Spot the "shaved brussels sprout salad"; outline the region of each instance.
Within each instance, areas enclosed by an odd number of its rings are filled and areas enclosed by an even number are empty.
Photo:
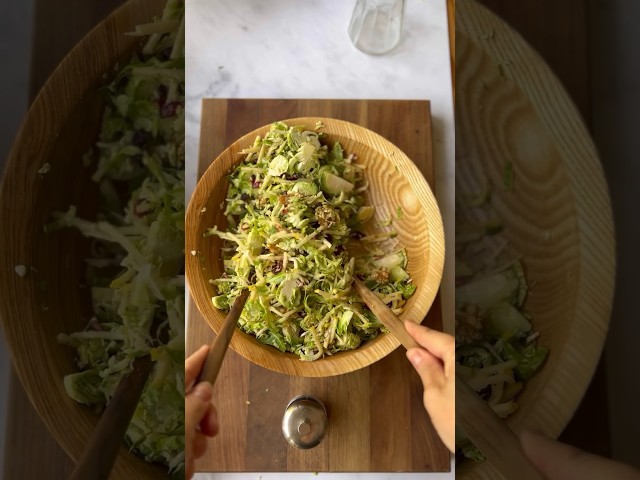
[[[526,311],[525,302],[529,288],[520,254],[513,249],[504,235],[503,226],[491,204],[491,188],[487,182],[482,192],[469,195],[456,191],[456,249],[455,253],[456,303],[455,313],[456,329],[456,371],[477,392],[486,400],[499,417],[506,418],[518,409],[517,398],[527,382],[542,366],[548,354],[548,349],[537,344],[538,333],[533,328],[531,315]],[[462,431],[456,430],[456,449],[465,457],[478,462],[484,461],[484,456],[465,436]]]
[[[360,232],[362,225],[373,217],[374,207],[364,205],[364,193],[367,189],[364,165],[357,163],[354,155],[346,155],[338,141],[330,147],[322,143],[322,123],[312,130],[276,122],[264,137],[256,137],[254,144],[241,152],[245,157],[229,175],[229,185],[224,212],[229,226],[224,232],[215,225],[205,233],[223,239],[221,251],[225,271],[221,277],[211,280],[216,292],[211,302],[219,309],[227,310],[241,291],[249,287],[251,294],[238,322],[239,328],[283,352],[292,352],[305,361],[313,361],[338,352],[355,349],[384,330],[382,324],[364,304],[351,285],[356,274],[398,315],[415,288],[406,270],[408,260],[404,248],[383,252],[380,246],[393,242],[393,229],[367,236]],[[351,245],[356,240],[363,249],[357,259],[350,256]]]
[[[99,140],[86,158],[93,171],[93,178],[102,194],[102,207],[95,222],[79,218],[73,206],[47,227],[48,232],[65,227],[75,228],[93,240],[91,257],[86,260],[88,267],[87,282],[91,288],[94,314],[83,331],[59,334],[58,341],[75,349],[79,372],[66,375],[64,385],[69,396],[77,402],[102,409],[109,401],[123,376],[131,372],[136,357],[150,355],[155,364],[125,436],[126,443],[147,461],[165,464],[174,478],[184,478],[184,110],[184,0],[169,0],[160,19],[135,29],[137,33],[148,38],[141,51],[134,54],[129,64],[119,69],[114,80],[103,89],[106,103]],[[169,343],[163,344],[158,339],[166,337]]]

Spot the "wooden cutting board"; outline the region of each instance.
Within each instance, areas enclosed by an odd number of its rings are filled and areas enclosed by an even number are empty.
[[[419,378],[406,358],[403,349],[399,349],[370,367],[349,374],[325,378],[298,378],[269,371],[251,363],[231,350],[227,354],[215,386],[214,401],[220,418],[220,434],[210,442],[208,451],[197,464],[197,471],[210,472],[257,471],[264,472],[299,471],[328,472],[352,471],[411,472],[450,471],[450,455],[435,431],[422,403],[423,388]],[[416,163],[432,187],[434,182],[429,101],[207,99],[203,103],[198,176],[202,174],[219,153],[239,137],[263,125],[288,118],[307,116],[332,117],[357,123],[382,135],[398,146]],[[287,443],[281,431],[282,416],[289,400],[298,394],[311,394],[322,400],[328,409],[329,425],[326,437],[318,447],[310,450],[298,450]],[[189,355],[203,344],[210,343],[215,335],[190,300],[187,349]],[[439,330],[442,326],[440,304],[437,298],[424,323]]]

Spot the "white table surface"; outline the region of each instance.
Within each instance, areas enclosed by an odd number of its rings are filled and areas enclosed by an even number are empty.
[[[367,56],[351,45],[347,29],[355,1],[341,0],[189,0],[186,22],[186,73],[187,77],[186,108],[186,194],[189,199],[196,184],[202,98],[270,98],[427,99],[431,101],[437,198],[443,216],[447,244],[452,244],[454,232],[454,122],[446,0],[406,0],[403,40],[395,50],[383,56]],[[366,479],[371,480],[424,478],[425,474],[302,474],[219,473],[196,475],[199,480],[249,479],[257,480],[330,478],[334,480],[349,479]],[[446,262],[442,292],[443,314],[446,330],[453,332],[453,324],[445,319],[453,319],[453,250]],[[429,474],[431,480],[453,478],[453,473]]]
[[[445,0],[406,0],[404,35],[399,47],[384,56],[369,56],[352,47],[347,30],[354,2],[342,0],[216,0],[190,0],[186,21],[186,69],[187,81],[186,104],[186,194],[189,199],[195,187],[200,129],[201,101],[205,98],[323,98],[368,99],[427,99],[431,101],[437,198],[443,217],[447,244],[453,244],[454,228],[454,156],[455,152],[454,121],[446,4]],[[445,328],[452,333],[454,326],[446,320],[453,318],[453,287],[454,283],[453,250],[447,254],[442,290]]]

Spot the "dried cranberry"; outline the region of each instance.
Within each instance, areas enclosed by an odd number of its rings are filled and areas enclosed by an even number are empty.
[[[176,112],[178,107],[182,106],[182,102],[176,101],[175,101],[163,105],[160,110],[160,114],[162,118],[166,118],[175,115]]]
[[[276,274],[281,272],[283,267],[282,261],[275,261],[272,267],[272,273]]]
[[[168,93],[168,88],[164,85],[160,85],[157,87],[156,96],[156,101],[160,107],[161,106],[164,105],[166,101]]]

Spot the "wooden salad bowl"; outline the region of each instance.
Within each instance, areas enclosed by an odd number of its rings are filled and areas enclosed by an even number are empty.
[[[78,206],[78,214],[86,219],[95,217],[98,195],[97,186],[90,178],[92,169],[83,167],[82,157],[96,141],[102,117],[103,105],[99,89],[115,71],[113,66],[127,62],[140,43],[140,38],[123,35],[139,24],[148,23],[162,12],[165,0],[131,0],[113,13],[89,33],[65,58],[50,77],[31,105],[8,159],[1,190],[0,217],[2,254],[0,258],[0,315],[16,371],[34,407],[64,451],[77,462],[100,417],[92,408],[75,403],[65,392],[62,377],[77,370],[73,349],[62,345],[56,339],[57,334],[82,330],[91,316],[91,292],[85,285],[85,258],[89,250],[88,242],[76,231],[68,230],[46,235],[43,226],[53,220],[53,212],[67,210],[71,204]],[[146,462],[122,445],[110,478],[127,479],[167,478],[166,469]],[[19,265],[26,267],[24,277],[18,275],[14,269]],[[47,173],[40,169],[47,164],[51,167]]]
[[[338,140],[347,154],[356,154],[359,162],[366,165],[366,177],[370,185],[365,197],[366,204],[375,206],[375,217],[368,221],[366,233],[372,232],[376,225],[393,215],[398,245],[406,248],[409,261],[407,269],[417,288],[400,317],[422,323],[439,289],[444,259],[444,237],[441,216],[435,199],[426,181],[418,169],[400,149],[379,135],[367,129],[349,122],[328,118],[310,117],[282,120],[289,125],[304,125],[311,131],[320,119],[324,124],[325,144],[332,145]],[[252,145],[257,135],[263,136],[270,129],[267,125],[243,136],[221,153],[206,171],[198,183],[187,209],[186,226],[186,273],[191,294],[203,316],[214,331],[220,330],[225,314],[212,305],[214,290],[208,280],[218,278],[224,271],[220,256],[221,240],[214,236],[203,237],[204,232],[215,225],[225,231],[227,223],[220,206],[226,198],[228,183],[226,177],[232,167],[244,158],[237,152]],[[401,344],[390,334],[382,334],[354,350],[340,353],[311,362],[301,361],[297,355],[282,352],[237,329],[231,341],[230,347],[251,362],[277,372],[304,377],[321,377],[343,374],[368,366],[389,354]],[[402,208],[402,219],[395,218],[398,207]]]
[[[481,191],[485,177],[492,183],[492,203],[503,222],[510,244],[521,254],[530,290],[524,309],[532,315],[533,330],[540,332],[538,344],[549,348],[549,356],[541,371],[528,381],[518,401],[519,409],[507,422],[516,432],[533,427],[556,438],[569,421],[584,395],[599,360],[609,323],[613,296],[615,265],[613,222],[607,186],[595,148],[578,112],[558,80],[541,58],[509,26],[474,1],[464,0],[458,3],[456,15],[456,188],[462,191]],[[491,479],[502,478],[487,461],[478,465],[468,461],[456,471],[462,479]],[[513,163],[514,189],[502,188],[505,161]]]

